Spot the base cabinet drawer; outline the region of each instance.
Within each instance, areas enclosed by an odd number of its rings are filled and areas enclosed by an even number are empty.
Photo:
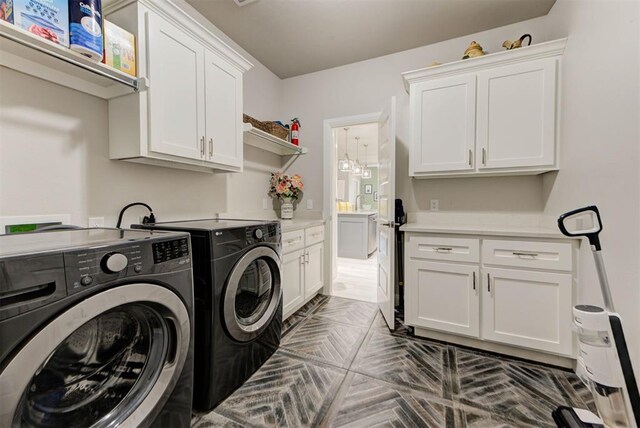
[[[305,242],[306,246],[310,246],[323,241],[324,239],[324,225],[320,225],[322,226],[317,226],[309,228],[305,230]]]
[[[407,267],[407,306],[407,320],[412,325],[473,337],[479,337],[480,316],[479,311],[479,296],[480,292],[478,281],[479,270],[477,266],[463,265],[422,261],[411,261]]]
[[[482,259],[484,264],[512,267],[567,271],[572,271],[572,243],[564,242],[557,243],[549,242],[517,241],[505,240],[488,240],[483,240],[482,247]]]
[[[285,254],[296,250],[303,249],[305,245],[305,233],[304,229],[294,231],[286,232],[282,234],[282,250]]]
[[[573,342],[571,325],[572,319],[572,275],[566,274],[492,268],[482,268],[482,339],[569,356],[573,356]]]
[[[448,237],[413,235],[409,235],[407,242],[407,255],[413,259],[425,259],[443,261],[478,263],[480,258],[479,251],[479,239],[456,238]]]

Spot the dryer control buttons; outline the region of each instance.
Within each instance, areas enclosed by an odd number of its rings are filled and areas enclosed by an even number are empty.
[[[254,237],[259,240],[261,240],[263,237],[263,231],[260,229],[256,229],[254,232]]]
[[[123,270],[127,267],[128,261],[127,257],[123,254],[115,252],[113,253],[109,253],[104,256],[101,261],[101,267],[103,271],[110,274],[117,273]]]
[[[80,282],[82,286],[86,286],[90,285],[93,281],[93,279],[92,277],[87,275],[88,276],[83,276],[80,281]]]

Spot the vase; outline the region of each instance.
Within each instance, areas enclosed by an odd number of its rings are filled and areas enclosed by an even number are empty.
[[[290,198],[282,198],[281,201],[281,219],[285,220],[294,218],[293,217],[293,206],[292,199]]]

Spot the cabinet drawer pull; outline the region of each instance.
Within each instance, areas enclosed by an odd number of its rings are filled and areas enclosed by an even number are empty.
[[[482,164],[485,165],[486,165],[486,148],[483,148],[482,151]]]
[[[472,167],[472,151],[470,148],[468,151],[469,158],[468,156],[468,161],[469,167]]]
[[[314,236],[313,237],[322,235],[322,232],[316,232],[314,233],[310,236]]]
[[[513,251],[512,254],[519,257],[529,257],[534,258],[538,257],[538,254],[536,253],[521,252],[517,252]]]
[[[490,275],[488,272],[487,277],[488,291],[490,294],[491,290],[491,280]]]
[[[205,138],[203,135],[200,140],[200,146],[201,156],[204,157],[205,153]]]
[[[310,262],[310,256],[308,252],[306,253],[305,254],[305,260],[306,264],[309,264]]]
[[[285,240],[286,244],[291,244],[301,240],[301,237],[297,237],[297,238]]]
[[[301,265],[304,265],[305,263],[305,254],[302,254],[300,257]]]
[[[473,275],[473,290],[476,290],[476,274],[474,270]]]
[[[454,249],[451,247],[436,247],[435,250],[437,252],[442,252],[449,253]]]
[[[213,138],[210,138],[209,141],[209,157],[213,157]]]

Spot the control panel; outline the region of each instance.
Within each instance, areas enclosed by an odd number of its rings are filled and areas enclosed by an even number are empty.
[[[189,255],[189,247],[187,237],[182,239],[153,243],[153,253],[154,263],[160,263],[171,260],[187,256]]]
[[[69,293],[78,292],[87,287],[124,278],[153,273],[159,273],[182,266],[186,267],[190,266],[189,247],[188,237],[178,239],[145,241],[138,240],[113,246],[70,251],[64,254],[67,288]]]

